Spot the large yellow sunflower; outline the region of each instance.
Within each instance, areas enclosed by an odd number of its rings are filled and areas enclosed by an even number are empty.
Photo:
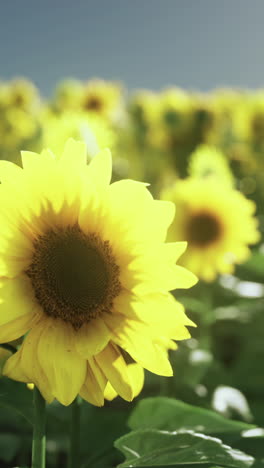
[[[110,185],[111,171],[111,156],[108,150],[101,151],[87,166],[85,144],[69,139],[60,158],[46,150],[39,154],[22,152],[23,169],[7,161],[1,161],[0,262],[0,342],[11,341],[26,334],[21,348],[5,363],[4,374],[16,380],[35,383],[49,403],[54,397],[66,406],[79,394],[94,405],[103,405],[105,397],[110,399],[116,394],[130,401],[140,390],[143,384],[143,367],[159,375],[170,376],[172,372],[167,353],[168,349],[176,346],[172,339],[180,340],[190,337],[185,325],[193,325],[185,315],[182,307],[168,291],[180,287],[189,287],[197,281],[193,274],[174,263],[185,249],[186,243],[164,243],[168,227],[174,216],[173,203],[154,200],[144,184],[125,179]]]
[[[180,241],[186,239],[188,243],[188,248],[182,259],[182,264],[191,270],[200,278],[206,281],[213,281],[218,273],[233,273],[235,263],[241,263],[247,259],[250,254],[249,244],[255,244],[259,239],[259,233],[257,229],[257,220],[253,216],[255,209],[255,203],[246,199],[240,192],[225,184],[219,183],[218,179],[214,177],[205,179],[188,179],[177,181],[173,187],[164,191],[161,196],[176,203],[176,211],[177,215],[168,232],[168,240]]]

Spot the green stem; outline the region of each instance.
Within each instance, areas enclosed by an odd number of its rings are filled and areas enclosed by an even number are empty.
[[[68,468],[79,468],[80,458],[80,427],[81,405],[81,400],[78,396],[71,405],[71,412],[70,435],[70,449],[68,461]]]
[[[34,386],[33,394],[34,414],[35,417],[33,434],[32,453],[32,468],[45,468],[45,462],[46,454],[45,450],[46,446],[45,425],[46,421],[46,416],[45,409],[46,403],[44,399],[36,386]]]

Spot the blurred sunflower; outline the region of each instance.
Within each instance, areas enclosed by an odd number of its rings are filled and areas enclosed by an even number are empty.
[[[8,83],[4,81],[0,81],[0,111],[1,111],[7,107],[9,106],[9,88]]]
[[[156,120],[159,115],[159,98],[157,94],[151,91],[147,90],[141,90],[134,94],[130,99],[128,108],[129,112],[134,124],[138,127],[143,127],[147,130]]]
[[[79,394],[94,405],[103,405],[105,396],[110,399],[117,394],[129,401],[140,391],[143,384],[143,367],[159,375],[173,375],[168,358],[168,349],[177,345],[173,341],[190,337],[185,325],[194,325],[185,315],[182,307],[168,291],[180,287],[189,287],[197,281],[194,275],[174,263],[186,248],[186,243],[164,243],[168,227],[174,216],[173,203],[154,200],[144,184],[125,179],[110,185],[111,171],[111,158],[108,150],[102,151],[86,166],[86,144],[69,139],[60,159],[47,150],[39,154],[26,152],[22,153],[23,169],[6,161],[1,161],[0,286],[0,342],[8,342],[26,334],[20,349],[5,363],[4,374],[16,380],[35,383],[49,403],[54,397],[66,406]]]
[[[104,81],[97,79],[91,80],[84,84],[82,92],[81,106],[82,110],[99,115],[111,121],[117,117],[121,109],[122,96],[120,86],[114,83]]]
[[[174,152],[177,151],[189,133],[191,122],[191,97],[181,89],[172,87],[164,90],[158,96],[158,106],[156,118],[149,130],[149,136],[148,134],[149,143],[154,147],[166,152],[170,151]]]
[[[113,149],[115,142],[115,135],[108,122],[96,115],[87,115],[86,113],[82,112],[65,111],[61,113],[54,113],[49,109],[45,109],[41,116],[42,132],[42,147],[48,147],[52,152],[60,154],[63,150],[66,141],[70,138],[84,141],[87,145],[88,153],[91,158],[98,152],[98,148],[105,147]]]
[[[22,78],[17,78],[8,83],[7,88],[7,103],[8,107],[12,107],[24,110],[24,111],[29,112],[35,110],[39,107],[40,103],[40,98],[38,90],[32,82],[26,79]]]
[[[212,100],[211,95],[198,93],[200,94],[194,94],[192,98],[192,126],[190,136],[196,144],[206,143],[210,144],[214,144],[218,141],[219,123],[219,117],[213,104]]]
[[[80,109],[81,105],[82,93],[83,87],[81,82],[77,80],[71,79],[66,79],[59,83],[55,90],[54,96],[50,104],[54,107],[56,111],[60,112],[67,111],[76,111]]]
[[[18,152],[22,146],[29,147],[30,143],[36,140],[40,132],[40,127],[38,119],[34,116],[26,112],[22,109],[13,107],[8,107],[4,110],[0,111],[0,159],[4,158],[16,161],[18,160]]]
[[[241,263],[247,259],[250,254],[249,244],[255,244],[260,238],[257,228],[257,221],[253,216],[255,209],[255,203],[248,200],[238,191],[220,183],[214,177],[206,179],[188,179],[176,182],[173,187],[164,191],[161,196],[176,203],[177,215],[168,232],[168,239],[180,241],[186,239],[188,243],[188,248],[182,259],[182,264],[191,270],[200,278],[206,281],[213,281],[218,273],[232,273],[235,263]]]
[[[213,177],[219,182],[229,187],[234,187],[235,183],[233,175],[229,167],[227,159],[223,153],[216,147],[203,144],[198,146],[194,152],[190,156],[188,172],[190,177],[202,179],[205,179]]]

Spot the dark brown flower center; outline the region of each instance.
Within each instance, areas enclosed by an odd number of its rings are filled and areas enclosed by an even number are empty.
[[[119,268],[116,264],[108,241],[103,241],[95,234],[86,235],[77,226],[64,229],[51,230],[37,239],[31,265],[27,271],[32,283],[36,298],[47,315],[70,322],[77,329],[84,323],[104,312],[111,312],[113,300],[119,293],[121,288],[119,281]]]
[[[100,111],[102,107],[102,100],[95,96],[89,96],[86,100],[84,106],[86,110],[96,111]]]
[[[221,234],[221,225],[218,219],[211,213],[202,212],[191,216],[187,223],[186,228],[186,234],[187,240],[190,244],[198,246],[203,247],[207,246],[217,240]]]

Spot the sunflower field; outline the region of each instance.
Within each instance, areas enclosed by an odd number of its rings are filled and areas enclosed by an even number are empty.
[[[0,468],[57,468],[196,467],[264,468],[264,408],[263,404],[264,370],[264,143],[264,90],[217,89],[206,93],[186,91],[175,86],[156,92],[147,89],[129,93],[121,83],[94,79],[84,82],[72,79],[60,82],[49,99],[44,99],[33,83],[22,77],[0,83]]]

